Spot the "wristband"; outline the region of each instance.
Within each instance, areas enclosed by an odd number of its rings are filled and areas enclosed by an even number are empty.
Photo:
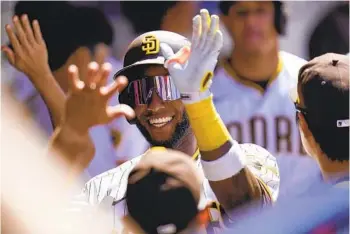
[[[239,146],[239,145],[236,141],[229,151],[229,152],[224,155],[218,159],[213,161],[207,161],[201,160],[202,167],[205,177],[210,181],[219,181],[224,180],[230,178],[235,175],[239,172],[244,168],[246,164],[245,155]]]
[[[209,97],[199,102],[192,104],[185,105],[186,111],[189,117],[191,127],[196,137],[198,146],[201,151],[211,151],[217,149],[232,139],[227,129],[219,115],[216,110],[212,100],[213,96],[211,94]]]

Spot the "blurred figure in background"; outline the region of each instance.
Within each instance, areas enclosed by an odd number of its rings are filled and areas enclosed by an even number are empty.
[[[234,46],[232,53],[228,58],[223,58],[213,80],[212,90],[216,107],[224,122],[234,139],[241,143],[251,142],[260,145],[276,156],[280,168],[281,184],[280,192],[281,196],[287,192],[299,192],[295,190],[294,183],[317,174],[318,170],[316,163],[305,154],[296,125],[294,107],[288,95],[290,88],[296,85],[299,68],[307,62],[294,55],[279,50],[279,35],[283,35],[287,19],[283,6],[283,2],[277,1],[248,2],[238,1],[220,1],[219,6],[221,13],[220,17],[231,36],[225,40],[233,40]],[[300,173],[305,171],[309,173]],[[300,191],[304,189],[300,187]]]
[[[349,130],[350,123],[349,116],[349,56],[330,53],[315,58],[300,69],[297,87],[292,90],[292,98],[295,103],[296,115],[304,146],[309,156],[316,160],[321,170],[322,183],[314,183],[308,193],[295,197],[285,197],[277,202],[273,209],[265,211],[238,224],[231,232],[246,233],[263,233],[281,233],[348,233],[349,229]]]
[[[309,58],[312,59],[326,53],[331,53],[347,54],[349,51],[349,1],[342,1],[337,3],[338,5],[329,11],[317,24],[312,33],[310,38],[308,42],[308,48]]]
[[[120,3],[121,13],[126,17],[133,27],[136,36],[146,32],[158,30],[164,30],[174,32],[189,38],[191,37],[192,27],[192,19],[198,10],[199,8],[199,2],[195,1],[121,1]]]
[[[26,103],[38,122],[49,136],[52,132],[52,125],[56,126],[61,120],[65,98],[65,94],[68,90],[68,66],[74,64],[78,67],[83,81],[87,74],[88,64],[92,61],[102,64],[106,60],[111,62],[113,69],[120,69],[120,63],[109,56],[109,47],[113,39],[113,32],[103,13],[94,8],[84,7],[74,7],[66,2],[18,2],[15,7],[15,15],[29,14],[27,20],[22,21],[22,26],[28,24],[34,19],[39,19],[44,41],[39,46],[34,43],[32,34],[26,26],[19,39],[23,40],[18,46],[26,46],[30,49],[30,53],[15,54],[9,47],[3,47],[3,50],[15,68],[24,73],[15,78],[13,88],[16,95],[20,100]],[[90,130],[90,134],[95,144],[94,150],[96,154],[87,171],[91,177],[115,166],[117,157],[117,153],[115,149],[116,141],[120,141],[117,128],[118,124],[113,125],[99,126]],[[14,20],[16,31],[20,30],[21,23],[18,17]],[[89,136],[79,137],[88,141]],[[111,102],[117,103],[116,96]],[[46,103],[49,112],[45,107]],[[12,42],[17,41],[12,38]]]

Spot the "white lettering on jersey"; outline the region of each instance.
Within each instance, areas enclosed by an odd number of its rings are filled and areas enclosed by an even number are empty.
[[[289,94],[291,89],[297,85],[297,79],[299,70],[306,62],[306,61],[294,55],[284,52],[280,52],[280,66],[279,73],[276,74],[276,78],[271,80],[264,92],[261,87],[251,82],[243,81],[236,77],[229,65],[225,67],[219,67],[216,72],[211,89],[214,96],[214,103],[217,110],[233,138],[240,143],[251,143],[259,145],[265,148],[276,157],[279,164],[281,176],[282,186],[279,190],[283,193],[290,193],[295,189],[296,183],[308,181],[312,185],[312,180],[318,176],[319,170],[317,165],[314,160],[307,156],[302,145],[300,136],[296,121],[296,113],[294,105]],[[300,172],[308,171],[307,175]],[[279,157],[281,156],[293,156],[291,157]]]
[[[297,84],[297,79],[299,68],[307,62],[300,58],[285,52],[280,52],[280,58],[283,66],[279,74],[269,85],[264,93],[260,90],[251,86],[247,82],[243,83],[232,77],[228,69],[220,68],[216,72],[211,89],[214,95],[214,101],[217,110],[234,139],[241,143],[252,143],[257,144],[265,148],[275,156],[284,155],[293,155],[304,156],[305,152],[302,146],[295,119],[295,108],[289,96],[289,90]]]

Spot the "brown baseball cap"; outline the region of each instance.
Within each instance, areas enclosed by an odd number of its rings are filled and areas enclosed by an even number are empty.
[[[322,128],[332,130],[349,128],[349,56],[332,53],[328,53],[311,60],[300,69],[298,77],[298,85],[292,90],[291,95],[294,102],[303,109],[308,124],[315,128]]]
[[[123,64],[123,68],[116,72],[114,76],[115,80],[119,76],[123,75],[127,77],[130,82],[136,79],[139,79],[139,77],[134,77],[133,74],[140,71],[142,72],[144,67],[148,65],[163,65],[165,62],[165,58],[161,49],[160,48],[160,43],[165,43],[169,45],[172,49],[174,53],[177,53],[182,47],[190,45],[190,41],[186,38],[174,32],[158,30],[145,33],[139,36],[132,41],[128,47],[124,59]]]

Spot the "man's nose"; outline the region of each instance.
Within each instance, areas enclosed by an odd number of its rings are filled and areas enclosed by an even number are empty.
[[[152,95],[147,104],[148,104],[147,109],[153,111],[159,111],[157,110],[161,109],[165,107],[164,104],[164,102],[163,101],[155,90],[153,90],[152,93]]]

